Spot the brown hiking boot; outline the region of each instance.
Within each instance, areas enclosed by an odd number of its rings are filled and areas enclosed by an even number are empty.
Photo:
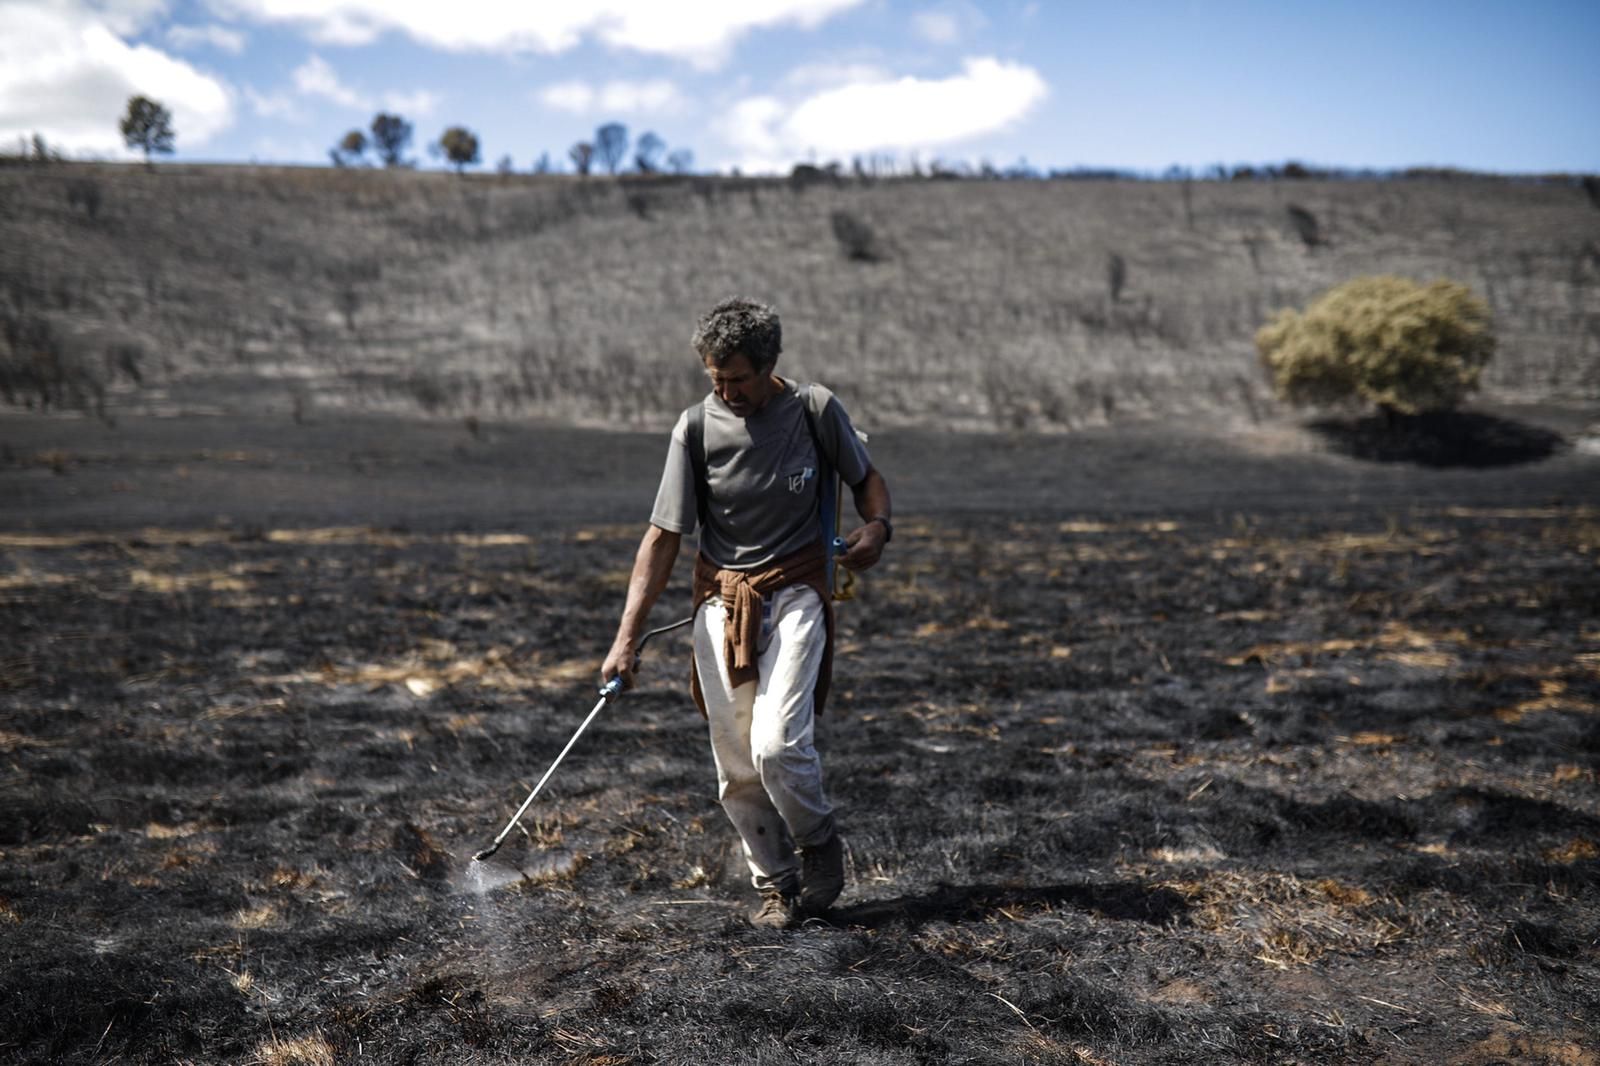
[[[792,928],[798,924],[800,919],[796,898],[776,890],[763,891],[763,903],[760,909],[753,913],[750,918],[751,924],[757,928],[786,929]]]
[[[800,912],[808,916],[820,915],[834,903],[841,893],[845,883],[844,848],[840,836],[835,832],[822,845],[801,849],[802,869],[802,888],[799,901]]]

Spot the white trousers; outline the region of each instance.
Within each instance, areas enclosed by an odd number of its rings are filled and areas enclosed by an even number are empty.
[[[714,598],[697,611],[694,629],[695,660],[707,712],[712,750],[718,774],[719,800],[740,837],[755,888],[793,893],[799,890],[799,866],[795,848],[823,844],[833,832],[832,808],[823,792],[820,759],[814,747],[814,690],[826,639],[825,608],[813,589],[796,584],[768,597],[759,652],[759,680],[734,688],[728,681],[724,644],[725,606]]]

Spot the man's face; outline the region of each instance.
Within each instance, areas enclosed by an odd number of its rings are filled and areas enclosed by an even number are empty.
[[[777,385],[771,373],[756,373],[746,355],[736,354],[730,358],[724,366],[718,367],[708,358],[705,364],[715,394],[737,417],[746,418],[760,410],[777,391]]]

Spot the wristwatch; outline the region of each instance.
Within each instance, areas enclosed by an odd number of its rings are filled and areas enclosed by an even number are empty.
[[[879,515],[871,518],[868,522],[877,522],[882,524],[885,530],[885,544],[891,542],[893,537],[893,526],[890,520],[887,516]]]

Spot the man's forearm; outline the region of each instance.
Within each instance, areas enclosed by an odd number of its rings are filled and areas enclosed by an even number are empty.
[[[880,517],[891,518],[891,504],[889,490],[885,480],[875,468],[870,470],[865,478],[852,489],[856,510],[864,522]]]
[[[680,546],[681,534],[673,533],[652,525],[641,540],[630,577],[626,602],[617,635],[634,641],[643,631],[650,611],[668,583]]]

